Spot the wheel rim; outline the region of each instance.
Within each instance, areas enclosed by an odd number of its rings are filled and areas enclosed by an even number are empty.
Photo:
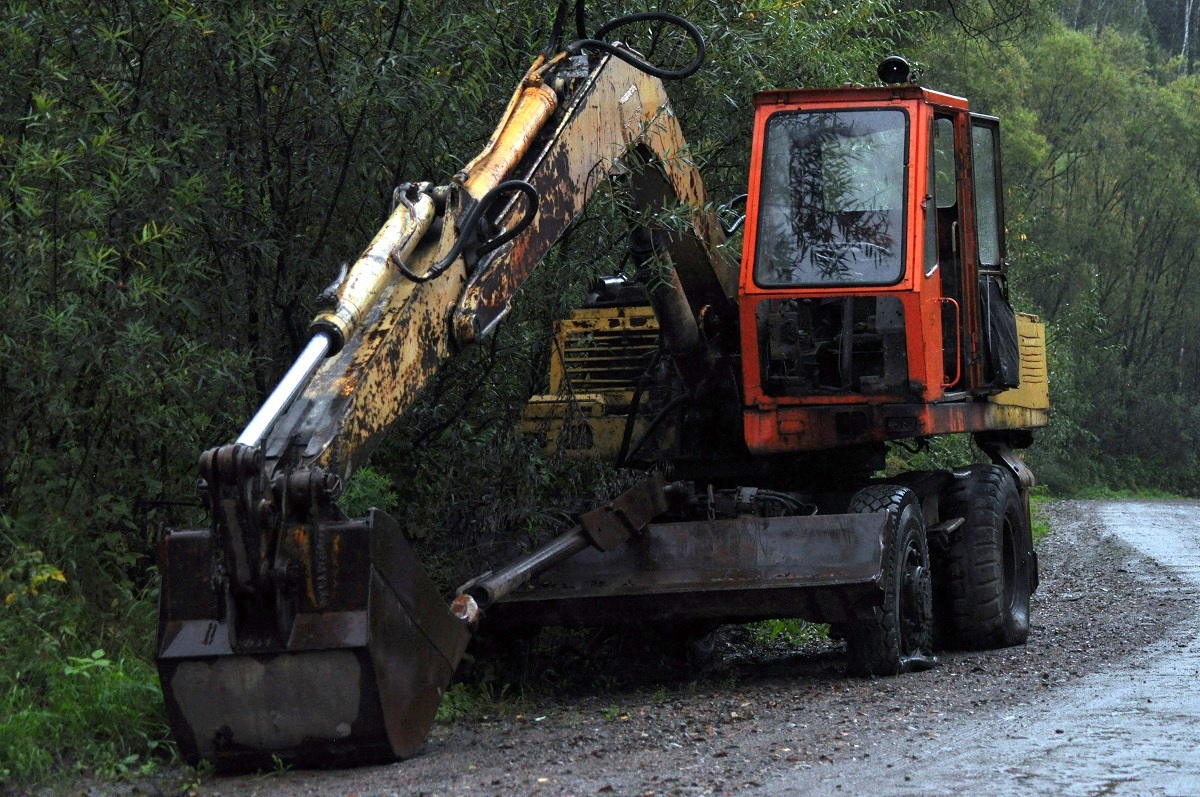
[[[919,654],[930,648],[932,623],[931,592],[932,586],[930,573],[917,540],[910,536],[907,540],[900,581],[901,591],[899,604],[900,616],[899,628],[900,634],[900,649],[903,655]]]
[[[1003,598],[1005,608],[1010,610],[1014,607],[1017,591],[1017,552],[1016,529],[1011,521],[1005,516],[1002,538]]]

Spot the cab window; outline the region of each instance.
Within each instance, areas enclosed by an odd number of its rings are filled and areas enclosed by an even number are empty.
[[[768,120],[764,148],[754,269],[756,282],[762,286],[834,286],[895,284],[904,276],[904,246],[907,115],[899,109],[777,113]]]

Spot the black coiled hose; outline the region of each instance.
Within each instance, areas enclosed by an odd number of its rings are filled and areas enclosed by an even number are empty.
[[[580,38],[565,48],[568,53],[575,54],[588,50],[606,53],[652,76],[665,80],[684,79],[698,71],[706,57],[706,49],[702,33],[694,24],[679,16],[665,12],[644,12],[617,17],[599,28],[591,38],[585,35],[584,0],[576,0],[574,7],[575,27]],[[601,38],[622,27],[645,21],[655,21],[682,28],[697,48],[694,58],[681,69],[673,70],[658,67]],[[478,249],[478,255],[482,256],[505,244],[529,226],[537,212],[539,197],[533,186],[521,180],[508,180],[497,185],[468,210],[459,229],[472,231],[482,215],[501,194],[515,191],[526,195],[529,206],[525,214],[512,229],[482,243]],[[460,255],[469,236],[463,234],[455,243],[450,252],[423,275],[415,274],[397,257],[394,264],[406,278],[417,283],[425,283],[443,274]],[[568,0],[561,0],[548,51],[555,51],[562,35]],[[399,202],[412,206],[400,190]]]
[[[599,28],[591,38],[583,38],[568,45],[566,51],[573,54],[586,50],[594,50],[609,54],[652,76],[665,80],[683,79],[692,75],[702,66],[706,56],[706,49],[702,33],[693,23],[679,16],[665,12],[643,12],[618,17]],[[658,67],[633,54],[601,39],[607,34],[619,28],[642,21],[658,21],[681,28],[694,43],[696,50],[695,58],[682,68],[675,71]],[[577,7],[577,26],[579,14],[580,3]]]
[[[470,237],[468,231],[474,230],[482,214],[502,195],[514,191],[525,195],[529,207],[516,225],[497,236],[480,243],[477,252],[478,256],[483,256],[511,240],[531,224],[537,213],[539,197],[535,188],[529,183],[519,180],[509,180],[500,183],[490,190],[465,213],[460,228],[465,234],[460,235],[448,253],[423,275],[416,274],[396,257],[394,262],[398,270],[408,279],[417,283],[425,283],[443,274],[460,255]],[[396,193],[400,202],[413,209],[403,190]]]

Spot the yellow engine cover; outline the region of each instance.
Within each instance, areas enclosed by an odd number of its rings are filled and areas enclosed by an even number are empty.
[[[1048,363],[1046,346],[1045,325],[1037,316],[1025,313],[1016,313],[1020,359],[1019,376],[1020,382],[1019,387],[998,393],[990,398],[993,403],[1039,410],[1049,410]]]

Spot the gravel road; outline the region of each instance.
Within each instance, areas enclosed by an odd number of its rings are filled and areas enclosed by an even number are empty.
[[[1168,628],[1163,638],[1136,654],[1053,692],[1044,699],[1014,704],[997,723],[995,716],[957,722],[943,738],[878,753],[871,768],[833,766],[815,782],[804,782],[804,793],[814,795],[855,793],[884,795],[1017,793],[1036,795],[1200,795],[1200,695],[1195,688],[1200,672],[1200,613],[1196,609],[1200,593],[1200,506],[1195,502],[1158,502],[1086,503],[1073,522],[1091,523],[1168,568],[1147,586],[1149,594],[1172,600],[1181,595],[1191,609]],[[763,791],[773,795],[794,794],[798,780],[784,776]]]
[[[1054,532],[1038,546],[1043,583],[1034,598],[1032,635],[1024,647],[980,653],[946,653],[934,670],[881,680],[847,679],[837,642],[815,643],[801,649],[751,645],[746,632],[729,629],[719,634],[709,670],[701,675],[679,666],[667,667],[627,641],[581,644],[531,664],[526,686],[510,685],[506,697],[434,730],[422,756],[391,766],[320,772],[293,771],[232,778],[202,777],[171,772],[131,785],[77,785],[71,794],[154,793],[218,797],[482,795],[944,794],[1009,792],[1058,794],[1200,794],[1200,755],[1192,754],[1200,737],[1199,706],[1168,708],[1172,686],[1200,666],[1196,616],[1200,598],[1200,556],[1192,572],[1170,563],[1172,547],[1166,536],[1143,554],[1127,543],[1155,524],[1185,530],[1200,551],[1200,502],[1119,503],[1059,501],[1042,509]],[[1126,718],[1138,713],[1140,747],[1118,734],[1105,736],[1100,718]],[[1078,781],[1063,773],[1078,748],[1097,751]],[[1129,707],[1148,698],[1155,712]],[[1167,773],[1155,781],[1151,768]]]

